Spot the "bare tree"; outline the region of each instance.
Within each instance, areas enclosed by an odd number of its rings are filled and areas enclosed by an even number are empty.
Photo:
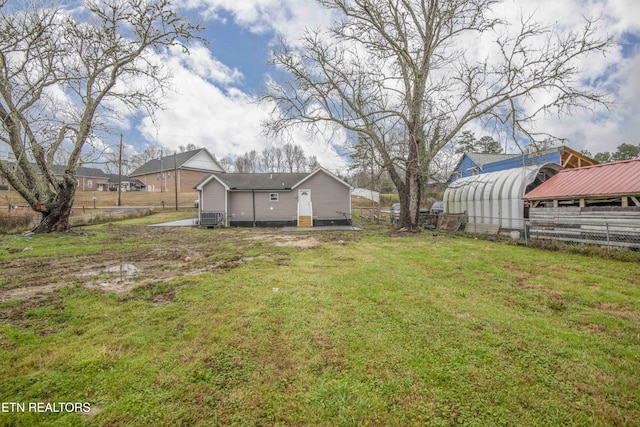
[[[199,147],[196,145],[192,143],[188,143],[186,146],[180,145],[178,151],[178,152],[182,153],[190,151],[197,150]]]
[[[294,157],[294,172],[303,172],[307,171],[307,165],[308,165],[306,156],[302,147],[298,145],[294,145],[293,155]]]
[[[233,169],[233,164],[230,158],[226,157],[218,160],[219,165],[221,166],[224,171],[229,171]]]
[[[142,151],[132,155],[127,163],[128,163],[127,173],[133,172],[133,171],[151,160],[160,159],[163,153],[163,149],[158,145],[149,145]]]
[[[276,146],[273,150],[274,162],[274,167],[276,173],[284,172],[284,154],[282,148]]]
[[[275,155],[273,146],[262,150],[260,157],[259,156],[260,167],[263,172],[277,172],[275,165]]]
[[[302,147],[296,144],[284,144],[283,148],[277,147],[264,148],[260,154],[254,150],[248,151],[236,157],[233,161],[233,168],[237,173],[280,172],[302,172],[308,170],[309,163]],[[312,165],[318,165],[316,158]]]
[[[248,166],[249,166],[249,172],[253,173],[257,173],[259,170],[260,166],[260,162],[259,155],[256,150],[251,150],[246,154]]]
[[[169,76],[162,66],[150,60],[149,51],[187,43],[200,28],[182,20],[169,0],[88,0],[81,11],[68,11],[58,5],[44,6],[38,1],[26,9],[14,10],[0,0],[0,143],[6,144],[16,157],[16,164],[0,163],[0,171],[35,211],[42,212],[42,220],[33,232],[47,232],[55,230],[68,230],[70,213],[77,185],[75,174],[88,147],[101,145],[97,132],[104,123],[101,119],[123,108],[151,112],[160,106],[158,96],[167,85]],[[54,158],[64,151],[66,161],[61,176],[54,168]]]
[[[296,154],[294,149],[294,145],[290,143],[284,144],[283,151],[284,163],[286,172],[293,173],[296,165]]]
[[[311,172],[321,167],[321,165],[315,155],[313,155],[308,158],[306,170],[310,172]]]
[[[509,129],[509,134],[517,141],[524,137],[532,141],[548,136],[534,133],[534,120],[544,113],[567,114],[578,108],[587,108],[608,102],[602,94],[579,87],[577,61],[590,52],[606,50],[611,40],[596,40],[593,22],[587,20],[582,30],[562,36],[530,19],[523,19],[514,35],[509,25],[496,18],[491,9],[500,2],[492,0],[320,0],[321,4],[333,10],[337,17],[330,31],[307,30],[297,50],[283,41],[270,62],[286,72],[287,77],[280,81],[271,80],[265,99],[275,105],[271,119],[265,123],[266,133],[274,135],[300,124],[316,129],[331,123],[359,136],[377,152],[378,161],[388,172],[399,193],[402,208],[401,227],[417,228],[421,187],[427,180],[430,160],[468,124],[476,120],[486,120]],[[478,60],[467,47],[471,42],[488,35],[495,37],[495,53]],[[549,101],[541,105],[534,101],[542,94]]]

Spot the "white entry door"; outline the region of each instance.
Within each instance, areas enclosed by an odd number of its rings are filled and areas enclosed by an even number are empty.
[[[302,189],[298,191],[298,225],[303,226],[310,227],[312,223],[311,219],[313,215],[312,205],[311,198],[311,191],[307,189]]]

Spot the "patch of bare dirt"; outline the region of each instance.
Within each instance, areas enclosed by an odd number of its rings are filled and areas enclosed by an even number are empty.
[[[265,241],[269,242],[275,246],[282,247],[289,247],[305,249],[310,249],[318,246],[322,243],[314,236],[303,234],[257,234],[252,237],[253,240]]]
[[[208,234],[199,230],[111,224],[105,227],[110,234],[104,241],[104,250],[100,253],[66,256],[62,253],[51,257],[37,256],[30,250],[21,255],[14,251],[13,256],[4,260],[0,257],[1,284],[0,293],[0,302],[29,300],[66,286],[77,286],[124,294],[138,287],[163,283],[173,278],[209,273],[223,273],[258,258],[274,257],[278,265],[287,265],[287,254],[277,250],[271,252],[268,248],[287,247],[302,249],[313,249],[325,242],[344,243],[358,238],[354,233],[279,233],[271,229],[223,230]],[[78,245],[93,237],[84,232],[63,236],[70,238],[83,238]],[[245,256],[246,250],[264,249],[264,254]]]
[[[260,257],[276,257],[279,264],[286,264],[286,255],[279,251],[270,252],[268,247],[290,247],[302,249],[310,249],[322,244],[316,235],[276,233],[271,230],[230,230],[207,234],[191,230],[134,226],[110,225],[106,227],[112,234],[104,240],[104,252],[83,255],[35,256],[30,250],[22,256],[0,259],[0,270],[2,274],[2,287],[0,291],[0,302],[31,300],[42,294],[48,294],[61,287],[78,286],[126,295],[134,288],[162,283],[174,278],[209,273],[223,273]],[[245,250],[263,248],[266,253],[249,257],[244,255]],[[86,233],[82,236],[72,236],[68,238],[87,237]]]

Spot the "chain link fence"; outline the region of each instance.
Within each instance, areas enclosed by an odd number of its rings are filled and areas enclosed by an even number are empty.
[[[70,225],[75,226],[93,224],[104,223],[145,216],[150,214],[153,210],[152,208],[132,208],[120,211],[115,211],[111,209],[100,209],[94,210],[81,208],[79,209],[74,209],[70,218]],[[35,228],[40,222],[42,215],[28,208],[20,208],[7,212],[4,211],[0,213],[0,233],[23,232]]]
[[[606,247],[609,251],[613,248],[620,248],[640,250],[640,212],[628,211],[616,211],[606,212],[599,213],[602,218],[595,218],[592,212],[587,219],[570,215],[566,218],[559,217],[538,219],[532,218],[523,219],[461,214],[428,214],[420,216],[420,225],[424,227],[456,232],[461,231],[472,234],[504,236],[523,241],[528,246],[533,246],[540,242],[554,242],[578,245],[588,245]],[[391,223],[391,216],[388,210],[362,208],[361,217],[377,222],[384,222]]]
[[[612,221],[567,222],[563,221],[541,221],[529,219],[525,221],[525,240],[527,244],[541,240],[550,241],[555,241],[573,244],[606,246],[609,250],[613,247],[623,248],[640,249],[640,223]]]
[[[538,219],[534,218],[504,218],[480,216],[469,217],[463,214],[462,224],[458,230],[474,234],[497,235],[509,236],[514,239],[523,240],[528,246],[540,241],[559,242],[570,244],[602,246],[610,249],[614,247],[634,249],[640,249],[640,211],[637,215],[627,215],[623,217],[617,213],[603,213],[602,218],[594,220],[593,215],[586,220],[575,216]],[[447,215],[441,215],[438,221],[438,228],[441,228]],[[503,224],[510,224],[505,228]]]

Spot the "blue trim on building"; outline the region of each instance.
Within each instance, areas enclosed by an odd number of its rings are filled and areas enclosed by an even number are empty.
[[[463,178],[471,176],[475,174],[482,174],[527,166],[540,165],[548,163],[555,163],[560,164],[561,160],[561,148],[556,149],[558,150],[548,153],[542,154],[536,153],[519,156],[481,165],[479,165],[470,157],[466,154],[464,154],[457,168],[453,173],[448,183],[450,184],[459,178]],[[474,173],[474,169],[477,169],[477,173]]]

